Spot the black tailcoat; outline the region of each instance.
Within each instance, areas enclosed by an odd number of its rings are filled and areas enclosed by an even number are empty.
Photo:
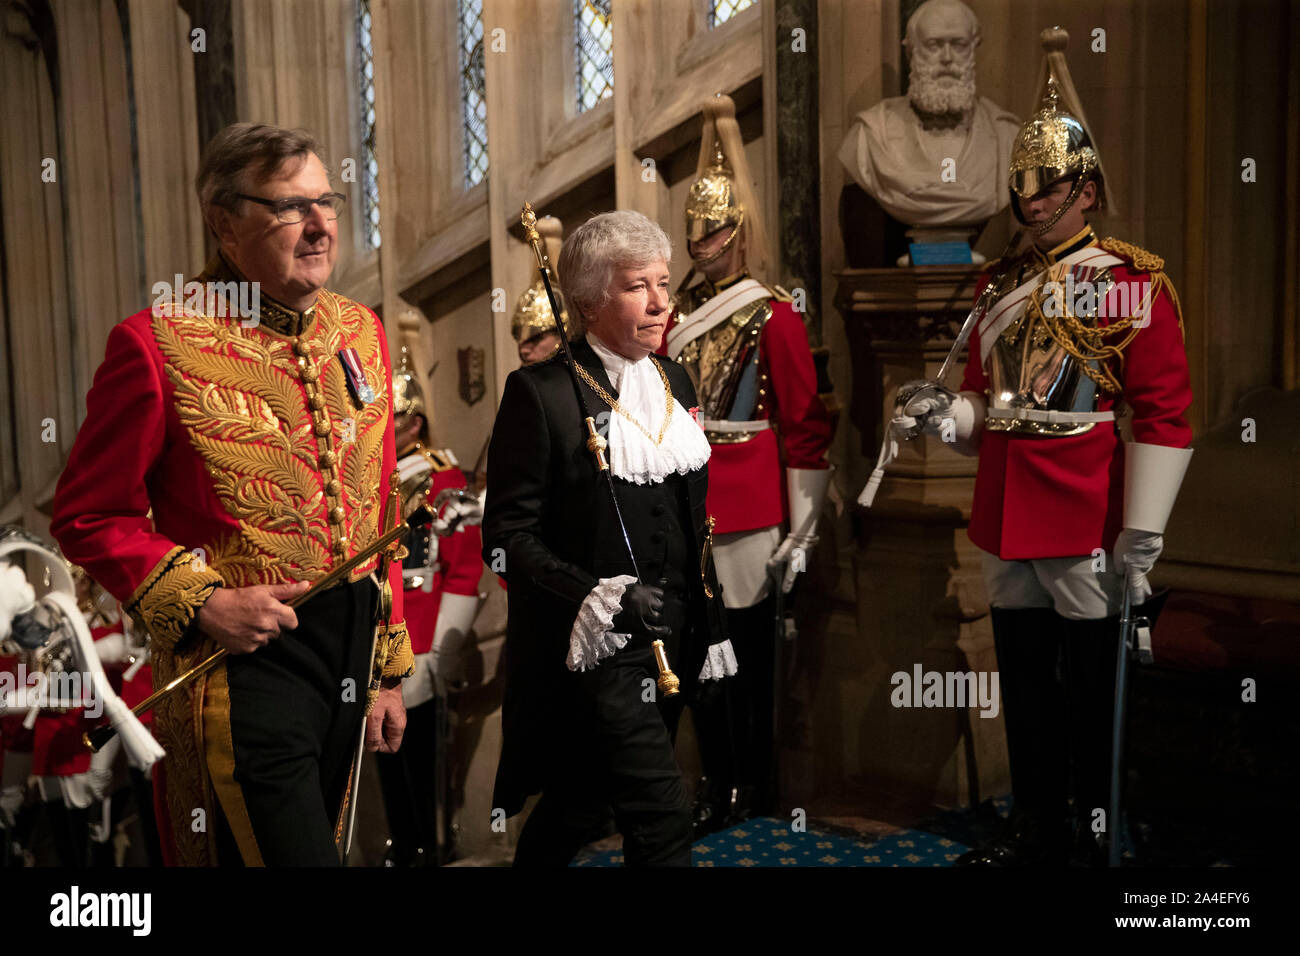
[[[541,791],[546,766],[564,748],[571,711],[566,701],[579,692],[576,677],[566,666],[569,638],[579,607],[601,578],[633,573],[606,486],[585,446],[586,434],[563,351],[548,361],[513,371],[506,382],[489,449],[486,506],[482,526],[485,561],[508,581],[508,609],[502,755],[497,775],[494,805],[514,816],[528,795]],[[655,586],[663,576],[680,586],[676,596],[684,603],[685,625],[666,644],[685,697],[693,691],[709,645],[725,639],[722,601],[711,561],[705,571],[714,598],[706,598],[701,570],[701,553],[706,533],[707,465],[668,481],[669,488],[680,489],[680,507],[665,506],[665,489],[648,489],[615,479],[630,539],[644,583]],[[658,355],[650,357],[664,369],[676,401],[687,410],[698,404],[694,389],[683,367]],[[618,398],[597,355],[583,338],[572,341],[573,356],[612,397]],[[665,540],[679,537],[685,542],[686,567],[664,570]],[[605,402],[584,383],[582,388],[591,413],[601,424],[611,412]],[[648,639],[634,637],[628,648]]]

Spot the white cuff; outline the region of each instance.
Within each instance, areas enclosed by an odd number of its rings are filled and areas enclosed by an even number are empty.
[[[597,586],[587,595],[580,607],[571,632],[566,665],[570,671],[580,671],[595,667],[599,661],[612,655],[626,645],[631,635],[611,632],[614,617],[621,611],[621,599],[627,587],[637,581],[632,575],[621,575],[613,578],[599,579]]]
[[[833,466],[822,469],[804,469],[786,468],[786,474],[790,524],[789,533],[793,536],[814,536],[819,515],[827,497]]]
[[[734,676],[738,671],[738,665],[731,642],[728,638],[720,643],[709,646],[707,656],[699,676],[699,681],[712,680],[719,680],[725,677]]]
[[[1163,534],[1194,449],[1133,442],[1125,442],[1124,512],[1123,527]]]
[[[986,403],[982,396],[969,392],[961,392],[954,402],[953,414],[957,443],[967,444],[982,426],[986,409]]]

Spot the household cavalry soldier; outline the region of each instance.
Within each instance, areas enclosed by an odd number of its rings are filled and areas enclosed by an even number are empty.
[[[965,375],[958,395],[933,382],[912,382],[899,389],[894,431],[905,438],[926,430],[979,457],[969,536],[982,551],[998,660],[1015,807],[1002,834],[957,861],[977,865],[1100,863],[1099,837],[1120,821],[1106,821],[1118,616],[1126,586],[1136,607],[1152,594],[1147,577],[1162,549],[1162,535],[1191,454],[1186,411],[1192,399],[1179,300],[1158,256],[1122,240],[1096,237],[1085,214],[1107,208],[1107,178],[1065,62],[1066,32],[1055,27],[1042,33],[1045,54],[1037,111],[1021,128],[1009,163],[1011,207],[1033,242],[1021,253],[993,263],[982,281],[980,312],[971,335]],[[1072,789],[1076,827],[1072,845],[1067,804]]]
[[[152,305],[113,327],[87,399],[87,414],[54,496],[51,531],[67,557],[113,595],[150,635],[155,687],[161,687],[223,648],[230,656],[154,708],[153,731],[167,754],[154,773],[164,858],[178,865],[337,865],[362,731],[368,750],[397,751],[405,721],[400,681],[414,669],[403,613],[401,562],[361,554],[398,520],[389,481],[396,468],[390,363],[383,325],[370,308],[324,289],[335,263],[342,195],[332,191],[319,144],[309,132],[242,123],[226,127],[205,148],[196,184],[204,219],[219,246],[197,279],[157,295]],[[341,581],[293,608],[289,603],[355,556],[364,558]]]
[[[527,365],[543,361],[553,356],[561,345],[555,317],[542,281],[540,277],[519,296],[511,321],[511,333],[516,341],[521,363]],[[553,243],[562,239],[562,223],[555,217],[547,216],[538,220],[537,226],[545,250],[553,247]],[[554,278],[552,288],[561,308],[561,316],[566,332],[573,332],[561,289]]]
[[[705,101],[700,159],[685,210],[688,251],[694,264],[676,295],[661,351],[684,365],[698,392],[700,418],[711,446],[708,510],[714,519],[713,552],[739,671],[721,693],[716,686],[693,709],[706,781],[696,803],[697,830],[704,831],[772,808],[773,698],[777,593],[788,594],[816,539],[817,520],[828,491],[830,472],[825,456],[832,434],[831,415],[821,399],[806,330],[788,295],[761,282],[766,262],[766,240],[732,100],[719,94]]]
[[[561,346],[555,318],[543,285],[540,278],[521,294],[512,317],[511,332],[516,341],[522,364],[534,364],[552,357]],[[570,328],[568,316],[562,305],[562,315],[566,330]],[[562,296],[562,290],[556,286],[552,287],[558,299]]]
[[[416,670],[402,685],[408,720],[401,748],[395,755],[380,754],[376,759],[391,836],[384,864],[394,867],[439,864],[451,849],[449,838],[439,841],[439,807],[445,835],[449,830],[452,809],[448,801],[449,695],[461,687],[461,661],[472,636],[472,624],[478,609],[478,583],[482,572],[480,532],[478,526],[447,527],[419,507],[427,500],[432,504],[457,495],[467,484],[452,449],[428,449],[429,417],[417,376],[408,366],[408,351],[403,347],[401,365],[394,376],[394,417],[403,514],[411,525],[402,566],[405,616]],[[439,508],[444,518],[453,508]]]

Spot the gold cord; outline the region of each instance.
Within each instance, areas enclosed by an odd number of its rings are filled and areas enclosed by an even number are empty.
[[[1040,284],[1030,295],[1028,309],[1031,325],[1040,324],[1063,349],[1078,361],[1082,371],[1104,391],[1110,394],[1120,393],[1123,389],[1118,379],[1106,365],[1107,360],[1114,359],[1122,372],[1124,360],[1123,352],[1140,330],[1141,326],[1134,326],[1135,317],[1148,316],[1160,283],[1152,281],[1142,304],[1128,317],[1104,326],[1088,327],[1073,314],[1070,303],[1060,296],[1061,307],[1059,316],[1048,316],[1042,308],[1042,290],[1047,283]],[[1113,345],[1107,340],[1126,332],[1125,338]],[[1098,365],[1095,369],[1089,364],[1095,361]],[[1058,288],[1061,279],[1054,278]]]

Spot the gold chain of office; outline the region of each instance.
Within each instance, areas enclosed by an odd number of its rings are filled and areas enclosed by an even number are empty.
[[[673,417],[674,398],[665,372],[659,363],[651,360],[663,381],[666,399],[666,407],[665,416],[657,438],[651,435],[648,429],[632,416],[610,395],[600,385],[579,363],[574,365],[580,377],[613,411],[623,417],[643,433],[657,447],[661,444]]]

